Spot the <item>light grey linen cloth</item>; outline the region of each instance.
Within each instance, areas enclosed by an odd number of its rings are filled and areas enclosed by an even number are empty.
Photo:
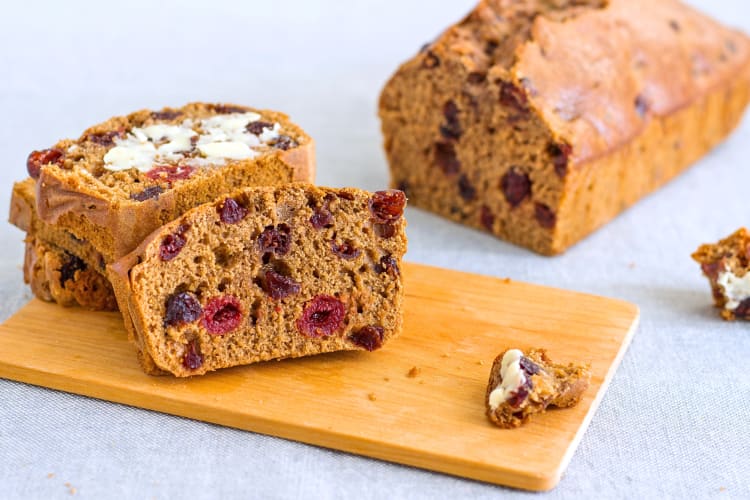
[[[76,137],[86,126],[138,108],[180,104],[193,100],[236,102],[285,110],[317,140],[320,184],[378,189],[388,184],[375,110],[378,91],[394,68],[472,7],[472,0],[315,2],[145,1],[123,2],[5,2],[0,13],[0,179],[0,207],[7,207],[12,181],[24,178],[27,152],[53,144],[60,137]],[[543,498],[750,498],[750,375],[750,324],[721,322],[710,305],[708,287],[689,255],[699,243],[718,239],[750,221],[750,121],[746,121],[730,140],[664,189],[647,198],[563,256],[547,259],[415,209],[409,209],[409,260],[626,299],[642,307],[642,324],[560,485]],[[527,497],[522,492],[0,379],[0,498],[69,498],[73,487],[80,498],[462,498]],[[32,296],[21,280],[22,233],[0,223],[0,317],[7,318]],[[750,31],[750,5],[745,0],[697,1],[693,3],[728,23]]]

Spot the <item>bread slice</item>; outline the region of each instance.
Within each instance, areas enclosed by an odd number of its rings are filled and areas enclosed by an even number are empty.
[[[729,321],[737,319],[750,320],[750,232],[743,227],[716,243],[702,245],[692,254],[692,258],[700,264],[704,275],[708,278],[711,287],[715,305],[724,319]]]
[[[684,170],[723,140],[736,127],[750,99],[750,39],[676,0],[482,0],[468,16],[454,25],[399,68],[381,92],[379,111],[393,186],[406,191],[411,203],[544,254],[560,253]]]
[[[550,406],[565,408],[576,405],[589,385],[591,375],[589,366],[578,363],[571,363],[567,365],[555,364],[547,355],[545,349],[532,349],[525,353],[516,349],[510,349],[498,355],[493,363],[486,392],[486,413],[492,423],[503,428],[514,428],[525,424],[534,414],[543,413]]]
[[[142,110],[123,117],[116,117],[87,129],[79,139],[60,141],[50,149],[31,152],[27,164],[30,175],[38,178],[37,208],[42,221],[59,226],[90,242],[110,262],[133,250],[148,234],[193,207],[243,186],[256,185],[275,185],[296,181],[314,181],[314,143],[309,136],[282,113],[232,105],[193,103],[177,109],[167,108],[157,111]]]
[[[400,265],[406,246],[404,210],[405,194],[395,190],[372,193],[352,188],[336,189],[296,183],[287,186],[246,188],[192,210],[150,235],[135,251],[107,267],[124,319],[138,350],[141,363],[149,374],[161,371],[180,377],[202,374],[212,370],[267,360],[294,357],[341,350],[375,350],[401,332],[403,288]]]

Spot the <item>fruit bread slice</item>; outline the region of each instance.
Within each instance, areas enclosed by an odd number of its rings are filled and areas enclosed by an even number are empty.
[[[656,190],[723,140],[737,125],[750,98],[750,40],[676,0],[483,0],[466,18],[450,28],[397,70],[381,93],[379,111],[393,186],[407,191],[411,203],[544,254],[560,253],[651,191]]]
[[[486,394],[486,412],[492,422],[502,428],[513,428],[521,426],[529,420],[533,414],[543,413],[549,405],[564,408],[576,405],[589,385],[591,375],[589,366],[573,363],[566,365],[555,364],[548,357],[544,349],[531,349],[525,354],[517,349],[510,349],[497,356],[492,366]]]
[[[701,266],[702,271],[710,283],[716,308],[721,309],[721,316],[727,320],[741,319],[750,320],[750,233],[743,227],[717,243],[701,245],[692,256]]]
[[[24,280],[29,285],[32,291],[40,300],[55,302],[65,307],[77,305],[87,309],[99,311],[113,311],[117,309],[115,297],[109,281],[105,276],[87,265],[81,258],[50,243],[29,236],[25,241]]]
[[[120,307],[144,368],[151,374],[161,370],[180,377],[202,374],[211,370],[273,359],[288,358],[341,350],[376,350],[401,331],[403,289],[400,265],[406,246],[404,210],[406,199],[402,191],[393,190],[371,193],[353,188],[333,189],[297,183],[284,186],[247,188],[194,209],[153,233],[133,252],[107,267]]]
[[[49,149],[31,152],[27,162],[30,175],[39,179],[37,204],[39,215],[45,222],[59,225],[90,242],[102,253],[108,263],[134,249],[148,234],[193,207],[244,186],[255,185],[274,185],[296,181],[314,181],[314,145],[312,139],[281,113],[231,105],[193,103],[177,109],[167,108],[157,111],[142,110],[123,117],[116,117],[90,128],[77,140],[62,140]]]
[[[29,284],[33,293],[41,300],[56,302],[64,306],[79,305],[90,310],[116,310],[116,303],[113,290],[108,280],[104,275],[105,270],[103,258],[91,245],[59,227],[42,222],[36,214],[35,201],[35,182],[32,178],[14,184],[12,192],[9,221],[27,234],[25,240],[24,281]]]

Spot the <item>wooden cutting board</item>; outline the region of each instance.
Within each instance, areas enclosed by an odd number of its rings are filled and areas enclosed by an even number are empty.
[[[191,379],[146,376],[140,371],[118,314],[67,309],[33,300],[0,327],[0,377],[308,443],[517,488],[546,491],[557,484],[598,405],[635,330],[639,314],[636,306],[621,301],[413,264],[404,264],[406,290],[404,334],[376,353],[348,352],[234,368]],[[550,411],[516,430],[502,430],[492,425],[484,415],[484,395],[492,359],[508,347],[537,347],[546,347],[555,361],[582,360],[592,363],[592,385],[576,408]]]

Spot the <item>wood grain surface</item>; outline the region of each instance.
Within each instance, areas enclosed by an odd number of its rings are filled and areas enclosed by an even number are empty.
[[[376,353],[348,352],[234,368],[191,379],[146,376],[141,372],[118,315],[63,308],[34,299],[0,327],[0,377],[275,436],[479,480],[531,490],[546,490],[556,486],[589,422],[635,330],[639,315],[637,307],[623,301],[407,263],[403,264],[406,287],[404,334]],[[592,385],[576,408],[547,412],[520,429],[502,431],[486,419],[483,400],[491,362],[500,351],[509,348],[545,347],[556,362],[583,361],[592,363]]]

